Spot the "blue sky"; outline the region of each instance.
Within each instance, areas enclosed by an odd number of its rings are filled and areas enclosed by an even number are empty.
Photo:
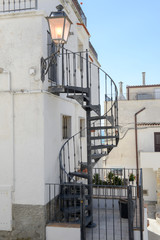
[[[87,27],[91,35],[91,41],[97,52],[99,61],[102,67],[113,79],[117,83],[123,80],[125,88],[126,85],[142,85],[142,72],[146,72],[146,84],[160,84],[160,0],[86,0],[82,0],[83,4],[81,6],[87,18]]]

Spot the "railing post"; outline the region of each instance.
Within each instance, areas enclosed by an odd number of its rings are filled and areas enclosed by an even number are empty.
[[[88,57],[88,50],[86,50],[86,76],[87,84],[87,88],[89,88],[90,87],[89,82],[89,74],[88,61],[89,60]]]
[[[88,184],[89,186],[88,191],[90,198],[88,199],[89,209],[90,209],[89,211],[89,215],[91,218],[91,226],[93,223],[93,200],[92,198],[93,194],[92,177],[92,168],[91,151],[91,136],[90,123],[89,118],[90,120],[90,109],[87,109],[86,113],[87,123],[87,159],[88,175]],[[88,104],[90,104],[90,101],[88,101]]]
[[[144,215],[143,210],[144,212],[143,207],[143,183],[142,172],[142,168],[140,171],[140,183],[138,187],[139,187],[139,192],[138,190],[139,194],[139,206],[140,210],[139,208],[140,220],[140,239],[143,240],[143,227],[144,229],[143,222]]]
[[[49,221],[51,221],[51,184],[47,185],[49,186]]]
[[[129,235],[129,240],[134,240],[133,225],[133,207],[132,192],[132,186],[128,186],[127,188],[128,192],[128,219]]]
[[[98,103],[100,106],[100,71],[98,67]]]
[[[62,85],[63,87],[65,83],[64,80],[64,48],[62,46]]]
[[[88,189],[88,193],[90,197],[88,200],[89,210],[89,215],[91,218],[90,226],[94,225],[93,224],[93,201],[92,197],[93,195],[92,178],[92,167],[91,150],[91,134],[90,125],[91,109],[88,107],[86,111],[86,115],[87,129],[87,157],[88,175],[88,183],[89,187]],[[86,50],[86,76],[88,92],[87,96],[89,100],[88,100],[86,104],[89,106],[91,103],[91,92],[89,80],[89,76],[88,59],[88,50]]]
[[[81,188],[80,191],[80,221],[81,227],[80,225],[81,229],[81,240],[86,240],[86,235],[85,220],[85,191],[84,186],[82,183],[80,187]]]

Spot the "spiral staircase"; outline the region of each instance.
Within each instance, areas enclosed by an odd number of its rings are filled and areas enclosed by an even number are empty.
[[[50,92],[57,95],[64,94],[66,97],[78,102],[86,112],[86,127],[67,140],[62,147],[59,154],[60,168],[60,182],[61,186],[60,195],[60,206],[64,221],[68,221],[77,222],[81,221],[80,214],[81,209],[80,207],[81,203],[80,199],[84,199],[85,226],[94,226],[92,217],[93,213],[92,190],[92,169],[101,158],[109,154],[112,149],[117,146],[119,138],[118,129],[118,101],[117,103],[118,93],[117,88],[111,77],[98,66],[93,63],[89,58],[88,52],[75,53],[63,48],[61,53],[57,58],[57,71],[60,75],[59,79],[59,83],[53,84],[48,88]],[[101,107],[100,102],[105,103],[104,114],[101,115]],[[100,91],[104,95],[104,99],[102,101]],[[62,65],[62,69],[58,68]]]

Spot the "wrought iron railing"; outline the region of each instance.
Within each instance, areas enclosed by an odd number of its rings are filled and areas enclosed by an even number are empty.
[[[47,215],[48,223],[55,222],[62,222],[79,223],[81,227],[81,240],[114,239],[125,240],[133,240],[134,230],[138,230],[140,235],[140,239],[143,240],[143,195],[142,174],[142,170],[140,170],[139,186],[128,185],[124,186],[117,186],[113,185],[109,186],[105,185],[92,185],[93,191],[92,196],[88,196],[88,185],[84,184],[71,183],[65,184],[58,184],[46,183],[46,191],[48,195]],[[86,228],[87,223],[88,219],[87,210],[88,201],[89,197],[93,197],[93,222],[96,224],[94,228]],[[134,171],[130,168],[130,172]],[[64,214],[64,209],[66,210]]]
[[[3,12],[9,12],[24,11],[28,10],[37,9],[38,1],[39,0],[0,0],[0,10],[1,14]]]
[[[136,186],[137,182],[137,176],[140,176],[141,170],[142,169],[136,170],[138,169],[124,168],[93,168],[93,173],[94,183],[98,185],[109,185],[126,186],[130,186],[128,185]]]
[[[58,77],[57,76],[58,81],[56,85],[61,87],[62,89],[64,88],[67,94],[67,97],[71,97],[78,101],[84,109],[86,104],[84,100],[87,91],[90,91],[91,104],[99,107],[96,113],[102,117],[97,117],[96,121],[92,122],[91,127],[96,127],[96,130],[91,130],[91,148],[93,148],[92,153],[95,154],[101,153],[102,154],[107,155],[112,148],[117,145],[118,135],[118,104],[117,100],[118,96],[118,93],[116,85],[110,76],[98,66],[93,63],[89,60],[88,53],[87,51],[74,53],[66,49],[62,49],[62,51],[57,57],[57,63],[54,67]],[[80,171],[84,170],[84,166],[86,161],[87,161],[86,156],[83,156],[85,152],[86,138],[82,136],[81,131],[67,140],[62,147],[59,155],[61,170],[61,182],[66,182],[69,176],[69,172],[77,170]],[[102,105],[101,110],[104,111],[104,103],[106,95],[110,95],[110,101],[106,104],[105,109],[105,113],[103,114],[100,113],[100,103]],[[51,82],[51,86],[49,87],[49,91],[54,92],[55,88],[55,82]],[[99,151],[96,146],[100,144],[105,146]],[[95,136],[100,137],[95,141]],[[110,149],[106,147],[110,145]],[[102,134],[105,136],[101,138]],[[73,90],[71,95],[71,89]],[[102,127],[104,128],[102,133]],[[101,95],[103,97],[101,100]]]
[[[147,100],[160,99],[160,92],[154,92],[156,88],[149,92],[150,91],[146,92],[148,91],[143,92],[144,90],[141,91],[141,93],[137,87],[138,90],[136,91],[137,90],[133,90],[136,92],[130,92],[128,93],[130,94],[126,93],[127,98],[126,96],[127,100]]]

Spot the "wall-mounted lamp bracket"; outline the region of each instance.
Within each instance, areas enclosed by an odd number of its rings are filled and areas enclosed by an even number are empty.
[[[58,46],[58,51],[54,53],[50,56],[49,57],[44,59],[42,56],[41,61],[41,79],[43,83],[45,79],[45,76],[48,72],[51,65],[56,64],[56,54],[57,56],[60,52],[60,47],[64,47],[62,46],[67,42],[72,22],[71,21],[63,10],[63,6],[61,5],[59,5],[56,7],[58,11],[56,12],[51,12],[50,16],[46,18],[48,22],[49,27],[52,41]]]
[[[44,59],[42,56],[41,61],[41,81],[44,82],[45,80],[45,76],[48,72],[50,68],[52,65],[57,63],[56,59],[56,55],[57,57],[60,53],[60,46],[57,51],[50,56]]]

